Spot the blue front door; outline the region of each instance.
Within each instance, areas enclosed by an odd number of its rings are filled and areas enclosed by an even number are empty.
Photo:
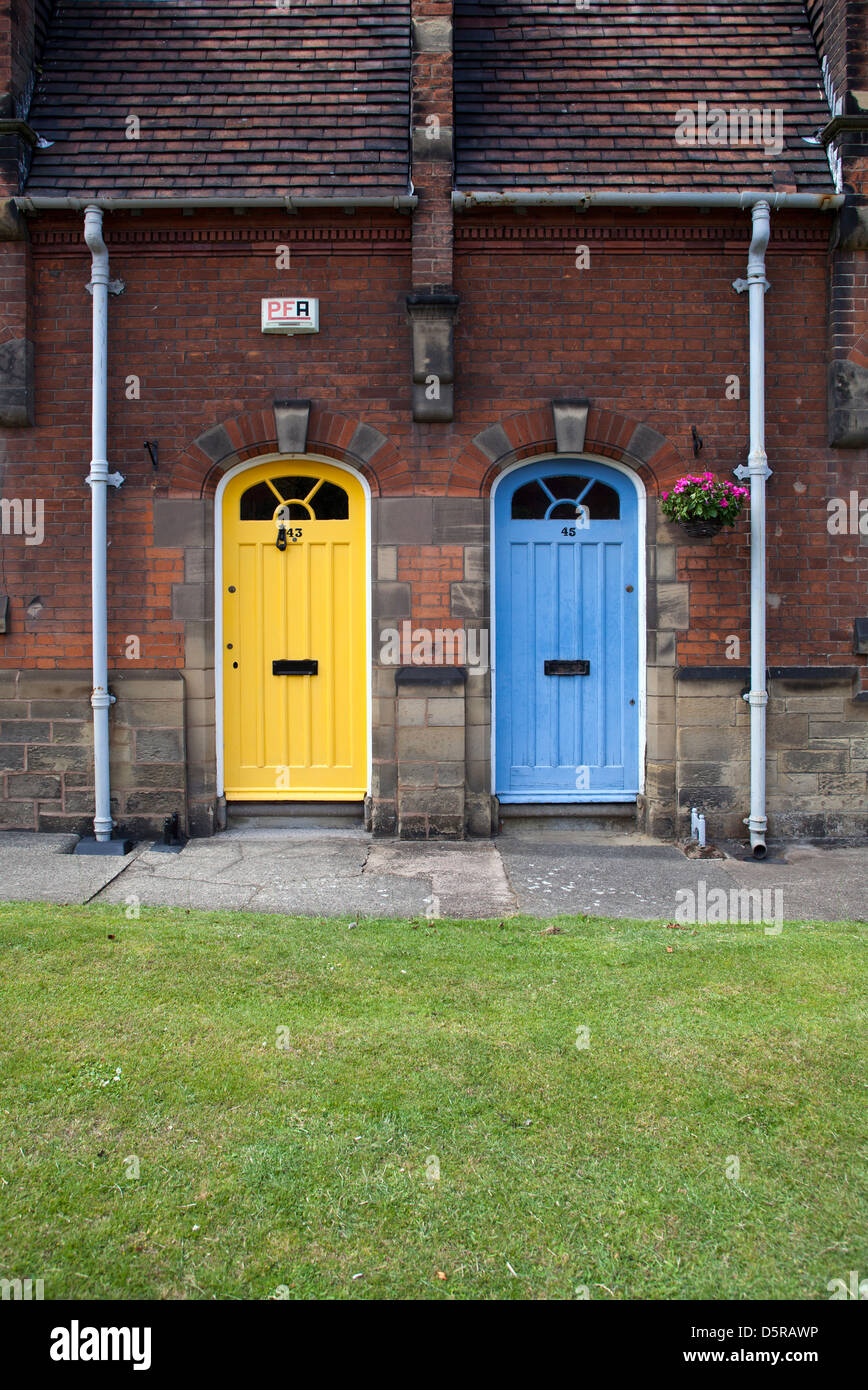
[[[564,802],[632,800],[638,795],[639,688],[638,494],[629,477],[613,469],[582,459],[559,458],[521,468],[505,478],[495,495],[495,793],[503,802]]]

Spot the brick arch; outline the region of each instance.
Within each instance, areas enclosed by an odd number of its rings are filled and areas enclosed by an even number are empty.
[[[245,412],[220,422],[202,433],[183,450],[172,467],[169,483],[169,495],[200,498],[213,497],[221,477],[231,468],[260,456],[280,452],[273,408],[269,406]],[[350,465],[368,482],[373,496],[379,496],[384,486],[395,491],[410,484],[410,474],[391,442],[376,428],[359,419],[311,407],[305,453],[320,455]]]
[[[495,478],[509,465],[557,450],[553,412],[550,405],[512,415],[482,431],[461,453],[450,475],[447,491],[450,495],[489,496]],[[685,469],[685,462],[671,442],[648,425],[619,414],[590,407],[588,414],[584,451],[625,463],[641,477],[648,492],[653,495]]]

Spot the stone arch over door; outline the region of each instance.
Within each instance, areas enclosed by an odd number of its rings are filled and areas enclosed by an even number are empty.
[[[646,732],[644,790],[638,801],[638,824],[649,832],[667,839],[675,835],[677,824],[676,753],[676,636],[689,626],[689,584],[678,580],[676,567],[677,533],[659,514],[659,492],[690,466],[667,437],[647,423],[579,401],[555,401],[548,405],[511,415],[483,429],[458,456],[448,483],[450,496],[486,499],[485,513],[494,482],[506,468],[544,456],[587,454],[617,462],[639,475],[648,498],[645,556],[646,588]],[[475,735],[480,748],[490,739],[490,725]],[[489,573],[489,555],[485,553],[484,568]]]

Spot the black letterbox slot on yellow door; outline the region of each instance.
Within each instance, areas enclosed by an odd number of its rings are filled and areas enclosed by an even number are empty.
[[[275,660],[272,664],[273,675],[318,675],[318,660]]]

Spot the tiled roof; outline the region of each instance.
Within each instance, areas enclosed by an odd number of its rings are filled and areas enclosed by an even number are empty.
[[[644,0],[591,0],[581,9],[574,0],[456,0],[456,183],[461,188],[712,189],[771,187],[832,191],[833,184],[823,148],[802,142],[830,119],[808,18],[800,0]],[[675,142],[678,108],[697,108],[700,101],[728,112],[739,106],[768,108],[769,147],[775,146],[775,109],[781,109],[784,149],[778,156],[760,146],[692,146]]]
[[[279,6],[271,0],[242,4],[224,0],[62,0],[51,24],[29,122],[53,146],[36,152],[25,192],[58,196],[331,196],[344,194],[401,195],[408,190],[410,0],[294,0]],[[140,139],[126,139],[127,116],[140,118]]]

